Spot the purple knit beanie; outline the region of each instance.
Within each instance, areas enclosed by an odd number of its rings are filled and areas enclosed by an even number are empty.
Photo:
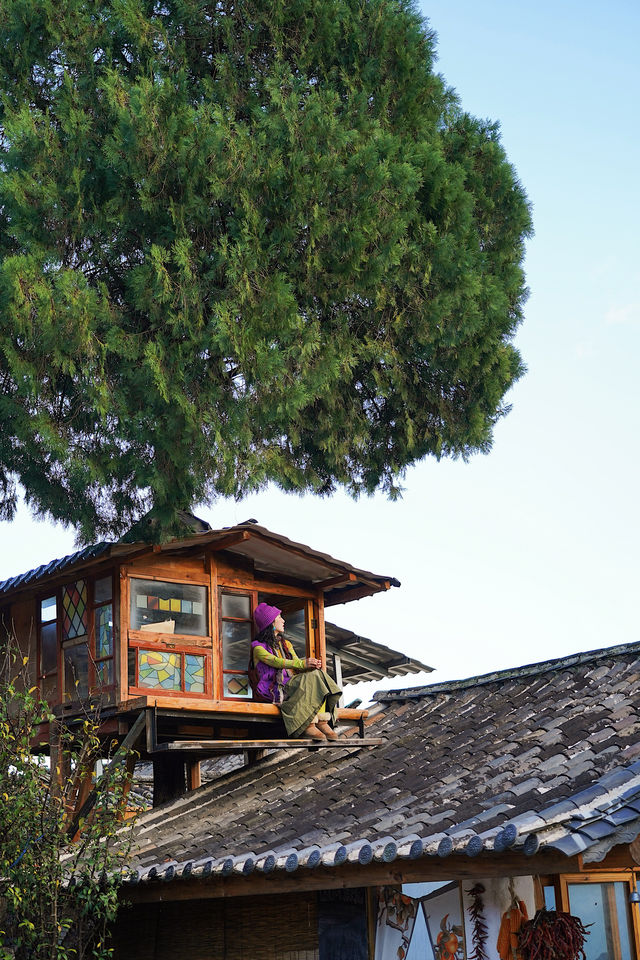
[[[254,612],[254,619],[259,633],[272,623],[281,614],[281,610],[276,607],[267,604],[263,602],[258,605]]]

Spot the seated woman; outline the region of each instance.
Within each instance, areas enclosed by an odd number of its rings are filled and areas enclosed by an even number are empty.
[[[334,729],[337,717],[337,706],[342,692],[322,668],[320,660],[309,657],[302,659],[298,658],[291,644],[284,636],[284,621],[280,609],[261,602],[254,612],[254,621],[259,632],[252,643],[252,660],[257,677],[257,684],[253,684],[255,699],[279,704],[288,737],[309,737],[315,740],[338,739]]]

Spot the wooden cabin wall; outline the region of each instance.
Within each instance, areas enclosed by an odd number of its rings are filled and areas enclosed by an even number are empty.
[[[303,602],[308,626],[308,655],[321,657],[324,653],[324,620],[322,614],[323,595],[312,587],[290,578],[270,578],[255,572],[253,564],[249,559],[221,551],[209,550],[197,555],[167,555],[164,551],[151,551],[122,565],[120,573],[119,661],[116,670],[120,702],[141,695],[170,699],[184,707],[200,709],[207,703],[223,700],[234,710],[237,699],[247,705],[253,702],[245,696],[224,698],[224,676],[222,668],[220,592],[227,590],[231,593],[253,593],[252,604],[256,603],[260,594],[271,598],[276,604],[281,596],[284,609],[286,597]],[[208,640],[202,635],[190,637],[181,634],[178,628],[166,635],[131,628],[130,593],[132,579],[202,586],[208,588]],[[180,692],[171,690],[167,693],[152,685],[130,684],[128,661],[129,648],[146,649],[152,645],[163,651],[203,654],[209,657],[211,666],[206,668],[207,681],[205,694],[199,693],[190,696],[187,691]],[[247,643],[245,664],[249,656],[249,641]]]
[[[37,610],[35,602],[32,598],[23,598],[3,608],[1,625],[3,649],[6,640],[10,646],[13,641],[17,641],[17,652],[18,662],[13,665],[13,674],[29,688],[36,683],[37,665]],[[24,657],[28,657],[27,665],[22,662]]]

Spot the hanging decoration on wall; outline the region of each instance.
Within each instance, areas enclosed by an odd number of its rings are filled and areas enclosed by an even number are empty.
[[[528,920],[528,911],[524,901],[516,897],[512,877],[509,882],[509,887],[511,898],[511,907],[503,914],[497,941],[497,950],[500,960],[523,960],[519,945],[518,935],[521,928]]]
[[[488,955],[486,951],[486,944],[488,937],[488,929],[484,914],[484,904],[482,898],[485,888],[481,883],[477,883],[466,892],[472,901],[467,908],[471,922],[471,938],[473,945],[473,952],[469,954],[469,960],[488,960]]]
[[[589,931],[578,917],[562,912],[538,910],[533,919],[523,924],[519,934],[519,945],[523,960],[587,960],[584,947]]]
[[[375,946],[375,960],[404,960],[408,951],[414,927],[418,906],[418,901],[402,892],[401,887],[385,886],[378,889],[378,911]]]
[[[466,960],[466,954],[464,934],[464,917],[461,885],[457,880],[424,897],[421,901],[429,937],[432,947],[435,960]]]

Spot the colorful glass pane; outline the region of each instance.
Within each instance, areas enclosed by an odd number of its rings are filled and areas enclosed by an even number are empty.
[[[204,674],[205,664],[205,658],[202,656],[185,654],[185,691],[196,693],[204,693],[205,689],[205,678]]]
[[[63,639],[71,639],[85,635],[87,631],[87,584],[83,579],[68,585],[63,588],[62,595],[63,619]]]
[[[157,688],[169,690],[180,691],[181,687],[181,655],[158,650],[146,650],[140,649],[138,655],[138,670],[139,686]]]
[[[110,659],[96,664],[95,668],[96,670],[96,680],[98,686],[107,686],[113,684],[113,661]]]
[[[95,612],[95,632],[96,658],[111,657],[113,652],[112,639],[112,605],[109,604],[99,608]]]
[[[225,673],[224,678],[224,692],[225,696],[238,697],[247,697],[251,696],[249,687],[248,676],[235,674],[231,675]]]

